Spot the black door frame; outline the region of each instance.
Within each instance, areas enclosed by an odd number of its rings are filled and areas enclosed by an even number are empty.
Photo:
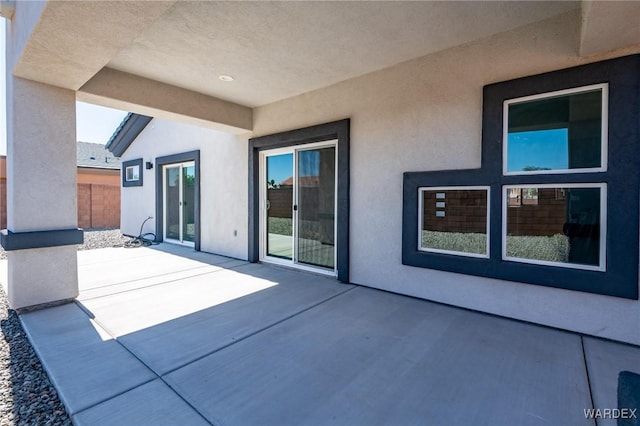
[[[162,170],[163,166],[177,163],[194,162],[195,170],[194,206],[195,212],[195,227],[194,250],[200,251],[200,162],[200,150],[192,151],[159,157],[156,157],[155,162],[156,174],[155,172],[156,184],[156,241],[159,242],[163,241],[164,235],[163,198],[164,194]]]
[[[342,282],[349,282],[349,188],[350,118],[320,125],[249,139],[249,160],[248,229],[248,261],[253,262],[258,262],[260,249],[260,219],[259,208],[260,184],[259,180],[260,152],[265,150],[302,145],[310,143],[337,140],[338,168],[338,190],[336,199],[338,216],[336,224],[337,231],[336,250],[336,262],[337,278]]]

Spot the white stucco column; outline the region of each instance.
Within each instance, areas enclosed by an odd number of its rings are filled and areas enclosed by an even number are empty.
[[[2,237],[8,257],[8,296],[10,305],[16,309],[68,300],[78,296],[77,249],[73,242],[82,237],[77,228],[77,198],[75,114],[75,92],[15,77],[7,74],[7,230]]]

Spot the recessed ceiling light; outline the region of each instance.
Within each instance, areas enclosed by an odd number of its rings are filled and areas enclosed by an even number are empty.
[[[220,75],[219,78],[222,81],[226,82],[230,82],[234,80],[235,79],[231,76],[227,75]]]

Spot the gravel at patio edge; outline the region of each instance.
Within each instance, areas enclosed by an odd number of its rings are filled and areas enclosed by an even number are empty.
[[[122,247],[124,243],[131,238],[122,236],[120,229],[91,229],[89,230],[85,230],[84,235],[84,244],[78,246],[78,250],[87,250],[114,247]]]
[[[0,287],[0,326],[2,330],[2,339],[0,339],[0,426],[27,425],[72,425],[71,421],[55,390],[28,340],[15,311],[9,308],[4,291]]]
[[[73,425],[55,390],[28,340],[15,311],[9,308],[5,294],[0,286],[0,327],[2,331],[2,339],[0,339],[0,426],[32,425],[63,426]],[[84,232],[84,244],[78,246],[78,250],[86,250],[121,246],[130,238],[122,236],[119,229],[91,229]],[[6,253],[0,247],[0,259],[6,259]]]

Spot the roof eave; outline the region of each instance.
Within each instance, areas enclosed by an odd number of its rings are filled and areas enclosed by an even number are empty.
[[[149,123],[154,118],[147,116],[133,113],[129,113],[124,119],[105,146],[114,156],[121,157],[133,142]]]

